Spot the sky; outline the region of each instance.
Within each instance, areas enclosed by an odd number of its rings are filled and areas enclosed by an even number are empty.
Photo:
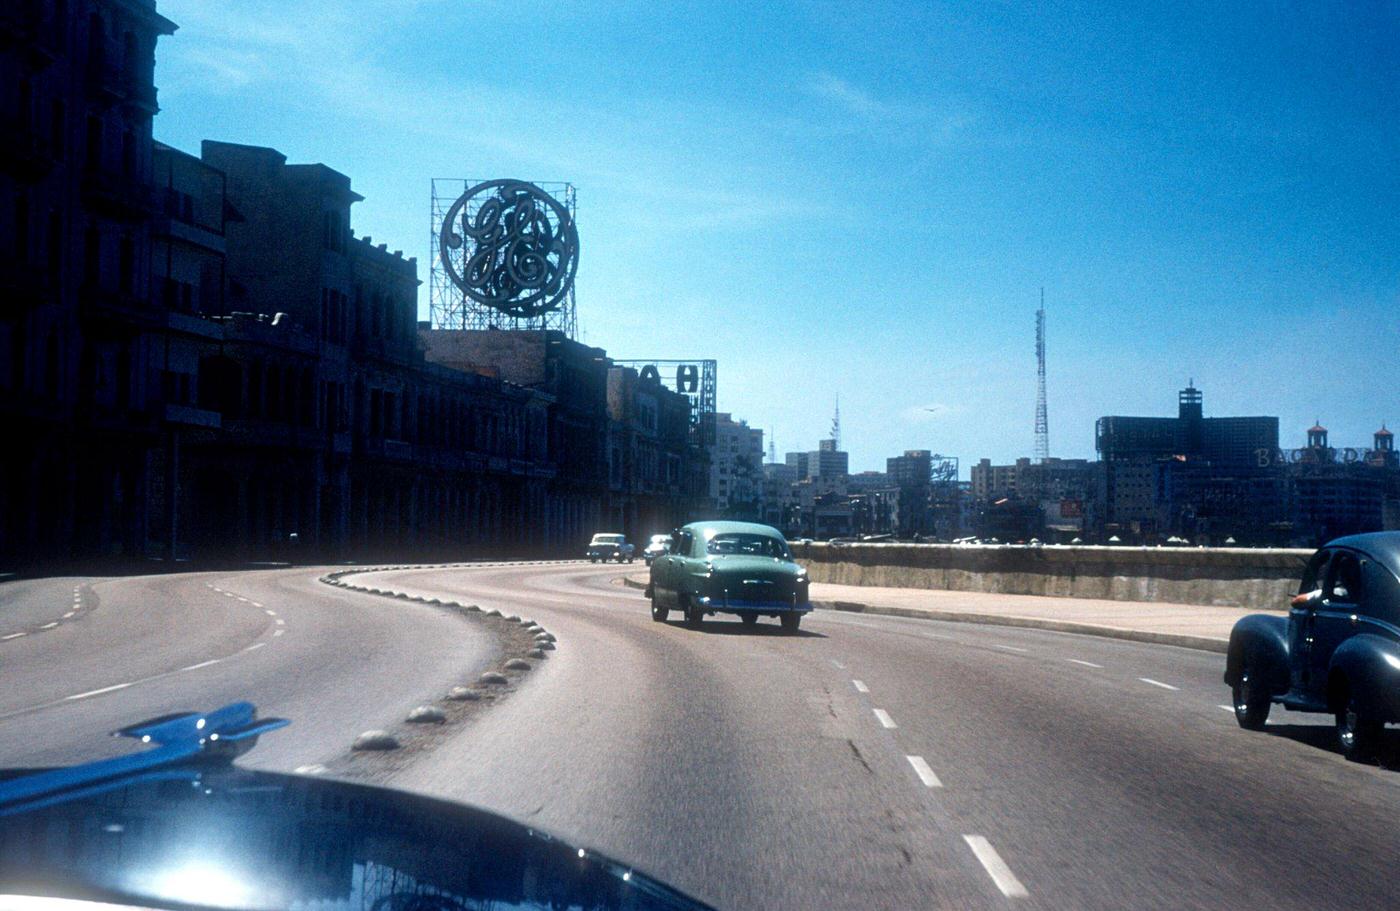
[[[1367,445],[1380,424],[1400,425],[1400,4],[743,3],[238,0],[158,0],[159,10],[181,27],[157,46],[158,139],[195,153],[205,138],[276,147],[294,162],[322,162],[349,175],[364,199],[351,215],[355,231],[419,258],[421,318],[426,318],[432,177],[569,181],[577,187],[580,257],[576,285],[581,339],[619,358],[717,358],[719,407],[774,437],[779,452],[816,449],[840,397],[842,440],[854,470],[883,470],[885,457],[916,448],[997,464],[1033,454],[1036,387],[1033,316],[1043,287],[1047,314],[1049,438],[1052,456],[1094,458],[1094,419],[1105,414],[1174,415],[1177,391],[1194,378],[1208,415],[1278,415],[1283,446],[1302,446],[1305,428],[1320,418],[1335,445]]]

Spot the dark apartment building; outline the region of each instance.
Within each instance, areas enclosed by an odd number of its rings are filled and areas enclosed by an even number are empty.
[[[0,120],[5,138],[0,151],[0,410],[9,442],[0,458],[4,479],[0,494],[0,552],[31,556],[70,553],[124,554],[139,551],[148,535],[146,505],[153,475],[152,453],[161,450],[168,426],[155,358],[164,346],[166,315],[151,296],[151,223],[160,206],[153,184],[151,130],[157,108],[154,69],[155,42],[176,29],[148,0],[13,0],[0,5]]]
[[[353,232],[351,178],[322,164],[294,164],[274,149],[209,140],[196,156],[153,141],[155,41],[176,31],[149,0],[19,0],[0,6],[0,118],[7,135],[0,152],[0,411],[10,443],[0,451],[0,556],[10,563],[78,557],[161,558],[464,553],[581,548],[610,492],[605,468],[610,417],[606,355],[556,335],[540,339],[541,375],[520,383],[513,353],[488,347],[466,370],[425,360],[417,330],[418,263]],[[639,480],[624,479],[638,516],[671,491],[666,447],[674,447],[676,403],[641,389],[635,406],[617,413]]]

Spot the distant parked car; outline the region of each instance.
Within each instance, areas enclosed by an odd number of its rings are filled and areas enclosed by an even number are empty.
[[[1262,729],[1275,702],[1295,711],[1332,713],[1335,717],[1337,746],[1348,759],[1365,759],[1375,754],[1385,724],[1400,721],[1400,532],[1381,532],[1339,538],[1319,549],[1309,561],[1287,617],[1253,614],[1240,619],[1231,632],[1224,681],[1232,687],[1232,703],[1239,725],[1248,729]]]
[[[782,533],[769,526],[751,523],[717,522],[691,523],[674,534],[670,553],[653,560],[646,594],[651,600],[652,619],[664,623],[672,609],[680,611],[690,626],[699,628],[705,614],[736,613],[748,627],[755,625],[761,616],[778,617],[785,632],[797,632],[802,615],[811,610],[807,571],[795,563]]]
[[[633,561],[635,552],[634,544],[629,543],[624,535],[615,533],[599,533],[594,535],[588,548],[587,555],[591,562],[615,560],[619,563]]]
[[[643,552],[643,558],[646,565],[651,566],[655,558],[669,552],[672,536],[664,534],[652,535]]]

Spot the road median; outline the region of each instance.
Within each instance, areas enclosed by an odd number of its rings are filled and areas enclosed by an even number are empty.
[[[990,595],[985,593],[939,592],[859,586],[839,586],[816,583],[812,603],[815,609],[915,619],[1039,629],[1223,653],[1227,650],[1229,629],[1244,610],[1193,605],[1106,602],[1090,599]],[[631,573],[620,580],[625,587],[641,590],[647,586],[646,576]],[[859,589],[859,601],[852,597],[849,589]],[[996,608],[979,610],[979,601]],[[927,601],[944,602],[935,606]],[[1125,618],[1125,608],[1132,613]]]

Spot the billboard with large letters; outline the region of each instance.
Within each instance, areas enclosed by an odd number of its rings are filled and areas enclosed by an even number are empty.
[[[716,384],[717,361],[712,359],[678,359],[656,360],[638,359],[634,360],[613,360],[614,365],[635,368],[643,380],[658,382],[663,387],[686,396],[691,403],[691,428],[705,446],[713,442],[715,413],[717,407]]]

